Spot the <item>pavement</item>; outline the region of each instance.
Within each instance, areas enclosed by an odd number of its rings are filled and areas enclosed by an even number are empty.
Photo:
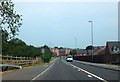
[[[116,65],[105,64],[97,63],[93,63],[81,61],[73,60],[82,64],[83,64],[95,66],[107,69],[118,71],[120,71],[120,66]]]

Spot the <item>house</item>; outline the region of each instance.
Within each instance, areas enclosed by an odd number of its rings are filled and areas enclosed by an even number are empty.
[[[74,59],[78,60],[83,61],[91,62],[92,59],[93,61],[93,62],[100,63],[109,63],[116,64],[120,64],[120,41],[109,41],[105,43],[107,44],[104,46],[99,46],[94,48],[93,53],[93,59],[92,58],[92,50],[80,49],[77,50],[77,53],[74,57]]]
[[[120,41],[110,41],[106,43],[106,46],[104,54],[104,58],[105,62],[109,63],[116,62],[120,61]]]
[[[71,49],[67,48],[66,47],[65,54],[70,54],[70,50]]]
[[[54,54],[56,56],[63,56],[69,54],[70,54],[70,50],[72,49],[68,48],[65,48],[61,49],[57,48],[51,48],[51,50]]]
[[[101,55],[105,49],[105,46],[99,46],[97,47],[96,48],[96,49],[94,53],[92,54],[95,55]]]
[[[59,56],[59,49],[57,48],[52,48],[51,50],[54,54],[55,56]]]
[[[75,56],[87,56],[88,54],[87,50],[85,49],[77,49],[77,52]]]
[[[82,49],[77,49],[77,53],[76,56],[88,56],[92,55],[93,52],[93,55],[98,55],[98,50],[100,53],[100,49],[102,48],[98,47],[97,47],[92,50],[94,51],[90,50]]]
[[[66,53],[66,49],[62,48],[64,49],[60,49],[59,52],[60,57],[61,56],[64,56]]]

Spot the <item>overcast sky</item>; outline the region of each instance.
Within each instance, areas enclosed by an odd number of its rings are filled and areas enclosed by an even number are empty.
[[[93,21],[94,35],[94,45],[99,45],[97,46],[106,45],[104,44],[108,41],[114,41],[118,40],[118,6],[117,2],[15,2],[15,10],[19,13],[23,15],[22,17],[23,19],[23,24],[21,28],[20,29],[19,35],[17,37],[21,39],[27,43],[29,45],[40,46],[47,45],[50,47],[58,46],[74,48],[76,47],[75,42],[75,36],[77,39],[77,47],[80,48],[85,48],[86,46],[91,44],[91,27],[89,21],[88,23],[89,20]]]

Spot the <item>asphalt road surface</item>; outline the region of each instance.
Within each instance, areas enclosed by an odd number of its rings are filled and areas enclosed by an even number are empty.
[[[63,58],[61,59],[57,59],[53,62],[48,64],[38,66],[27,68],[22,69],[13,71],[12,72],[4,73],[2,77],[3,80],[30,80],[28,81],[33,82],[37,80],[68,80],[89,81],[110,82],[110,81],[114,82],[116,82],[114,81],[119,82],[118,79],[119,79],[118,76],[118,71],[106,69],[92,66],[83,64],[80,63],[75,61],[71,62],[65,62],[67,61]]]

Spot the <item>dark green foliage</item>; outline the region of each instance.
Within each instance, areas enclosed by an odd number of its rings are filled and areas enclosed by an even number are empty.
[[[40,48],[38,48],[31,46],[26,45],[26,43],[21,40],[17,38],[13,39],[10,39],[12,40],[3,43],[2,46],[3,44],[2,54],[5,55],[19,56],[30,57],[42,56],[41,55],[41,53]]]
[[[15,56],[24,57],[35,57],[33,58],[37,57],[41,57],[44,61],[45,62],[49,62],[51,58],[53,55],[53,54],[48,46],[44,45],[46,46],[40,47],[35,47],[31,45],[27,45],[26,43],[21,40],[17,38],[13,38],[15,39],[11,39],[10,41],[3,42],[5,43],[1,45],[3,45],[2,54],[5,55]],[[44,48],[45,49],[44,58],[43,55],[41,52],[41,49]]]
[[[45,53],[43,53],[42,60],[43,58],[44,62],[49,62],[50,61],[52,56],[53,56],[53,54],[49,47],[45,45],[41,48],[44,48],[45,49]]]
[[[59,50],[64,48],[62,47],[60,47]]]
[[[70,55],[76,55],[77,53],[77,51],[75,50],[71,50],[70,53]]]
[[[16,35],[17,35],[17,32],[19,32],[19,27],[22,25],[21,20],[22,22],[21,15],[17,14],[15,10],[14,12],[14,6],[13,2],[10,1],[12,0],[4,0],[0,2],[0,19],[1,23],[0,24],[0,28],[2,28],[2,30],[6,30],[7,31],[9,35],[9,39],[10,39]]]
[[[88,54],[90,53],[87,51],[94,49],[94,46],[91,45],[86,47],[87,53]]]
[[[58,49],[58,47],[56,46],[53,48]]]
[[[91,46],[87,46],[86,49],[86,50],[90,50],[94,49],[94,47],[90,45]]]

